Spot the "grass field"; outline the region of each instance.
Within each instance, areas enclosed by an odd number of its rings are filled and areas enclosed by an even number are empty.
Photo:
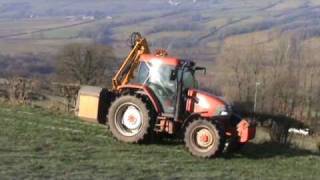
[[[194,178],[219,179],[315,179],[320,176],[320,155],[310,151],[282,146],[269,143],[253,143],[244,148],[240,153],[232,155],[225,155],[219,158],[207,160],[195,158],[187,153],[181,143],[165,142],[161,144],[143,145],[131,145],[118,142],[114,140],[104,126],[87,123],[66,115],[56,115],[39,109],[23,108],[16,108],[0,106],[0,175],[1,179],[102,179],[148,179],[152,178],[161,179],[190,179]]]

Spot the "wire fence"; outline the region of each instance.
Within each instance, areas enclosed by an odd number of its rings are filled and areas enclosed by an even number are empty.
[[[68,112],[72,112],[75,108],[77,95],[80,88],[80,84],[71,84],[55,82],[44,82],[33,79],[30,79],[19,77],[8,79],[0,79],[0,101],[8,103],[18,105],[32,105],[46,107],[55,110],[63,111]]]

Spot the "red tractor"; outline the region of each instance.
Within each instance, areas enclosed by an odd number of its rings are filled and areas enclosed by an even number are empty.
[[[134,33],[131,37],[132,46],[132,50],[113,79],[113,90],[98,90],[98,102],[96,107],[89,104],[85,97],[79,100],[78,111],[79,116],[86,117],[85,113],[79,113],[81,111],[87,111],[91,108],[94,112],[94,118],[103,122],[107,116],[107,122],[114,137],[120,141],[128,143],[139,143],[145,141],[151,137],[165,135],[169,135],[184,139],[185,144],[187,148],[193,155],[201,157],[208,158],[218,155],[225,149],[225,145],[228,144],[229,148],[234,148],[246,143],[255,136],[255,126],[253,122],[242,118],[232,112],[232,107],[218,97],[198,89],[198,83],[195,76],[195,71],[207,71],[202,67],[198,67],[195,63],[191,61],[168,57],[166,51],[160,50],[155,54],[151,54],[146,40],[138,33]],[[87,86],[84,90],[80,90],[80,94],[91,94],[82,91],[89,91]]]

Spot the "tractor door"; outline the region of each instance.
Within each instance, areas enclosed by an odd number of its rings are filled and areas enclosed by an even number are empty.
[[[176,88],[177,83],[176,80],[170,80],[170,77],[171,73],[175,68],[174,66],[165,64],[164,63],[154,62],[150,61],[152,62],[141,62],[140,64],[139,71],[138,71],[134,81],[137,83],[146,85],[147,86],[151,89],[160,102],[163,109],[164,113],[174,113],[175,102],[176,98]]]

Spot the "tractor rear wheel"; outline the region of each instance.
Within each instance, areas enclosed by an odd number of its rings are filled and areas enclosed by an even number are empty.
[[[216,124],[214,122],[203,119],[199,119],[190,123],[187,127],[185,133],[184,141],[186,146],[191,153],[192,155],[205,158],[210,158],[218,155],[223,151],[225,143],[225,138],[223,129],[221,128]]]
[[[131,143],[138,143],[144,141],[150,133],[152,129],[152,120],[146,105],[141,99],[135,96],[128,95],[124,95],[117,98],[111,105],[109,109],[108,118],[109,127],[114,137],[120,141]]]

